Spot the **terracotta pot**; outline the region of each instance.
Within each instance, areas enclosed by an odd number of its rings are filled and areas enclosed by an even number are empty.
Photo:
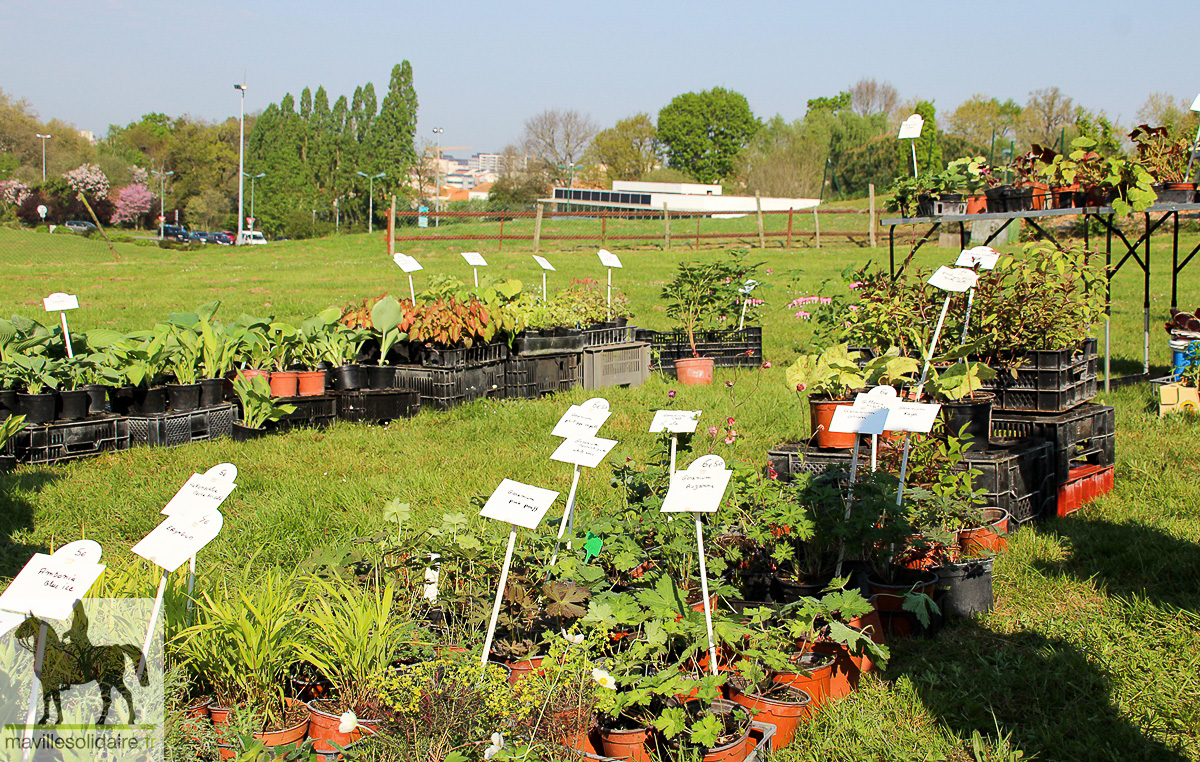
[[[1007,511],[997,507],[986,507],[984,511],[985,525],[961,530],[957,534],[963,556],[968,558],[1000,553],[1007,550],[1007,540],[1005,536],[1009,529],[1010,516]]]
[[[214,702],[213,697],[202,697],[195,700],[184,709],[185,717],[196,719],[203,718],[210,718],[210,709]]]
[[[300,721],[285,729],[252,734],[254,738],[261,741],[264,745],[270,748],[291,744],[296,744],[305,739],[308,733],[309,725],[309,716],[304,716]],[[289,707],[304,707],[304,703],[293,699],[284,699]]]
[[[292,397],[297,396],[297,391],[298,373],[295,371],[278,371],[270,373],[269,380],[272,396],[277,397]]]
[[[750,720],[749,713],[745,708],[731,702],[718,699],[712,703],[712,712],[721,714],[732,713],[742,715],[745,723],[745,729],[739,738],[729,743],[709,749],[702,758],[703,762],[742,762],[749,753],[750,745]]]
[[[314,740],[314,750],[319,752],[335,750],[330,742],[336,743],[340,746],[344,747],[366,735],[376,735],[379,731],[380,721],[359,718],[358,723],[359,727],[349,733],[341,733],[338,729],[340,722],[340,715],[330,713],[333,707],[331,701],[320,699],[306,703],[309,710],[308,731],[308,738]]]
[[[843,405],[853,405],[853,400],[838,400],[816,399],[810,397],[809,402],[811,419],[812,433],[815,437],[816,446],[822,448],[837,448],[844,449],[853,448],[857,435],[853,433],[835,433],[829,431],[829,426],[832,421],[836,407]]]
[[[1051,188],[1053,208],[1074,208],[1079,206],[1079,184],[1073,184],[1068,186],[1060,186]]]
[[[801,689],[788,686],[792,693],[791,700],[767,697],[755,694],[746,694],[731,687],[731,700],[749,710],[756,721],[772,723],[776,726],[776,733],[772,742],[772,750],[782,749],[793,742],[797,726],[811,717],[812,710],[811,706],[812,700],[808,693]]]
[[[675,368],[678,381],[683,385],[711,385],[715,366],[715,361],[711,358],[682,358],[675,360]]]
[[[632,730],[621,730],[601,727],[597,730],[604,757],[635,762],[653,762],[654,757],[647,748],[647,743],[650,737],[651,730],[647,728],[640,728]]]
[[[233,738],[225,737],[234,735],[225,728],[229,723],[229,715],[232,709],[218,706],[214,702],[209,707],[209,713],[218,742],[219,758],[223,760],[234,759],[238,753],[237,749],[233,744]]]
[[[538,656],[530,659],[515,661],[505,660],[504,664],[510,669],[509,681],[510,685],[516,685],[519,681],[536,672],[540,675],[544,673],[541,668],[544,657]]]
[[[325,372],[321,370],[313,371],[301,371],[297,373],[297,390],[298,396],[320,396],[324,394],[325,388]]]
[[[835,659],[830,655],[809,651],[793,660],[793,664],[808,673],[779,673],[774,676],[773,680],[805,691],[810,697],[809,709],[812,713],[825,704],[830,695],[832,678]]]
[[[987,203],[986,196],[981,193],[976,195],[968,195],[966,199],[967,204],[966,209],[966,214],[978,214],[985,213],[987,209]]]
[[[1031,210],[1046,210],[1050,201],[1050,189],[1047,183],[1035,181],[1024,181],[1016,184],[1017,187],[1030,189],[1031,193]]]

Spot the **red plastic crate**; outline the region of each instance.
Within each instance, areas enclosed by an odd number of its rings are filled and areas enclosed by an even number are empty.
[[[1059,487],[1057,505],[1057,516],[1063,517],[1075,512],[1084,505],[1111,492],[1114,486],[1114,466],[1085,465],[1070,469],[1067,481]]]

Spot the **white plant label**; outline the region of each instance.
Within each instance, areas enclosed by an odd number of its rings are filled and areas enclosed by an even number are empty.
[[[978,279],[978,274],[972,270],[964,268],[954,268],[941,266],[927,282],[931,285],[944,291],[957,292],[964,292],[975,286]]]
[[[560,419],[551,433],[555,436],[571,439],[593,437],[611,414],[607,409],[600,409],[577,405],[572,405]]]
[[[173,572],[216,537],[223,525],[223,516],[217,509],[200,512],[188,511],[170,516],[131,549],[133,553],[154,563],[168,572]]]
[[[163,509],[161,513],[170,516],[189,511],[203,511],[219,508],[224,501],[236,486],[234,482],[213,476],[193,474]]]
[[[79,307],[77,296],[60,292],[56,292],[43,299],[44,307],[47,312],[73,310]]]
[[[695,433],[702,411],[672,410],[657,410],[649,428],[650,433],[668,432],[673,433]]]
[[[591,410],[608,411],[610,410],[610,403],[604,398],[592,398],[585,401],[580,407],[586,408]]]
[[[999,252],[989,246],[978,246],[971,249],[963,250],[955,263],[956,267],[965,267],[969,268],[978,265],[980,269],[990,270],[994,268],[1000,256]]]
[[[419,262],[413,257],[400,253],[396,253],[393,258],[394,262],[401,268],[403,272],[408,273],[419,271],[423,269]]]
[[[605,267],[616,268],[622,268],[621,262],[616,255],[605,249],[598,250],[598,255],[601,262]]]
[[[525,484],[505,478],[486,503],[480,513],[481,517],[493,519],[529,529],[536,528],[559,494],[558,492]]]
[[[25,620],[26,616],[22,614],[0,610],[0,638],[2,638],[18,626]]]
[[[913,114],[902,122],[899,130],[898,139],[915,139],[920,137],[923,127],[923,119],[920,114]]]
[[[843,405],[836,408],[828,431],[838,433],[853,433],[877,435],[882,433],[889,413],[888,408],[874,409]]]
[[[77,540],[62,546],[51,555],[55,559],[71,559],[78,562],[98,563],[102,554],[102,549],[98,542],[91,540]]]
[[[479,252],[462,252],[461,255],[467,263],[472,266],[479,267],[487,266],[487,263]]]
[[[84,596],[103,571],[105,566],[86,559],[67,557],[63,558],[37,553],[25,566],[0,597],[0,609],[20,614],[29,614],[46,619],[65,620],[70,618],[74,604]]]
[[[592,468],[596,468],[618,442],[615,440],[591,437],[585,438],[567,439],[559,446],[551,456],[551,460]]]
[[[553,265],[545,258],[541,256],[537,255],[532,255],[538,265],[544,270],[551,271],[556,271]]]
[[[858,393],[853,403],[854,408],[871,410],[888,409],[900,401],[895,390],[892,386],[880,385],[865,393]]]
[[[884,428],[890,431],[903,431],[928,433],[931,429],[940,409],[941,404],[932,404],[909,402],[900,402],[889,410]]]
[[[717,456],[707,456],[693,462],[687,470],[678,471],[672,474],[668,491],[660,511],[664,513],[714,513],[719,507],[733,471],[724,468],[724,461]]]
[[[1197,96],[1190,106],[1190,110],[1196,112],[1200,112],[1200,95]]]

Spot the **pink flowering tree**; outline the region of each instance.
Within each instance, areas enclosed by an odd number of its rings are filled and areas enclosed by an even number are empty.
[[[30,195],[30,189],[25,184],[18,180],[10,180],[8,181],[0,182],[0,203],[7,205],[19,205]]]
[[[131,185],[147,185],[149,180],[149,173],[147,169],[135,165],[130,169],[132,170]]]
[[[106,197],[109,191],[109,180],[97,164],[83,164],[63,175],[71,189],[93,199]]]
[[[144,184],[133,183],[118,189],[115,204],[115,209],[111,219],[111,224],[136,224],[148,213],[153,209],[157,198]]]

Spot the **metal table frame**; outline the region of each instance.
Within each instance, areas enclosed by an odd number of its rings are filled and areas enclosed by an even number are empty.
[[[1143,310],[1144,316],[1143,373],[1139,376],[1125,377],[1125,380],[1142,380],[1149,377],[1150,313],[1150,238],[1168,218],[1173,219],[1171,289],[1171,308],[1178,308],[1178,275],[1200,251],[1199,244],[1180,261],[1179,250],[1179,212],[1200,212],[1200,204],[1155,204],[1144,211],[1144,232],[1133,243],[1113,222],[1115,211],[1110,207],[1086,207],[969,215],[949,215],[930,217],[882,219],[881,224],[889,226],[889,272],[893,278],[897,277],[895,258],[895,228],[899,225],[930,225],[929,229],[911,249],[910,254],[915,252],[946,224],[959,223],[960,246],[965,249],[969,239],[966,222],[990,220],[1005,220],[1003,224],[986,239],[984,245],[990,244],[1016,219],[1026,220],[1043,236],[1057,247],[1061,246],[1051,233],[1038,224],[1038,219],[1078,215],[1097,218],[1105,228],[1106,289],[1104,362],[1105,374],[1105,392],[1110,390],[1111,280],[1131,257],[1143,273]],[[1126,250],[1113,266],[1112,247],[1114,234]],[[1089,247],[1088,228],[1085,224],[1085,247]],[[1152,221],[1152,215],[1160,215]]]

